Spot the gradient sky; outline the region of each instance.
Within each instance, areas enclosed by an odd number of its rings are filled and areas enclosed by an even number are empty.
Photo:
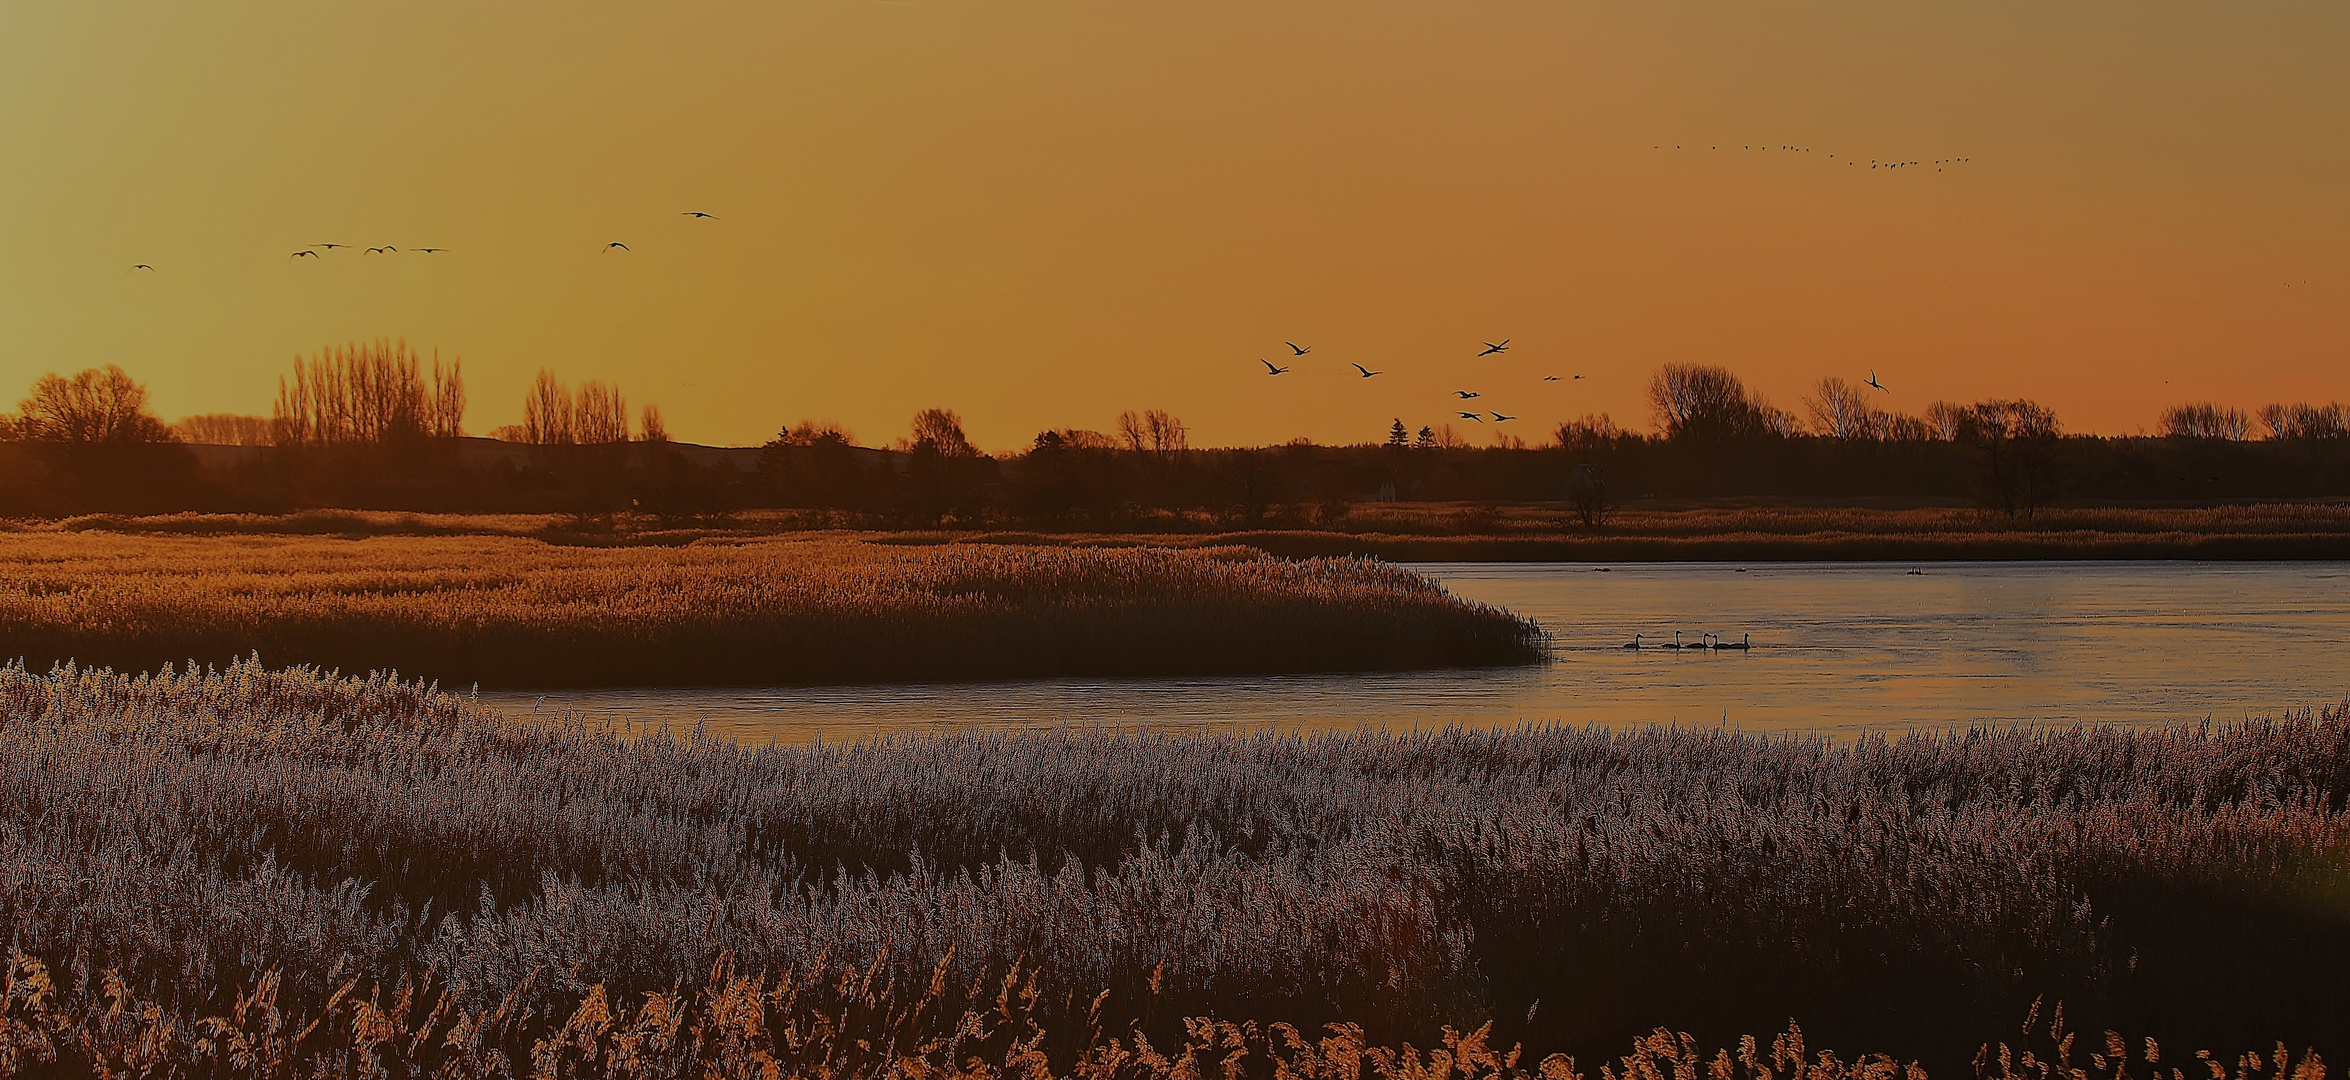
[[[2350,12],[2341,0],[2064,2],[1549,0],[769,0],[695,3],[312,0],[215,4],[0,0],[0,395],[11,401],[41,372],[118,362],[149,383],[158,413],[265,412],[292,357],[330,343],[392,336],[466,360],[474,432],[515,421],[534,370],[619,382],[632,403],[658,402],[681,439],[752,444],[799,417],[831,418],[883,443],[923,406],[955,407],[983,448],[1016,448],[1043,426],[1109,427],[1122,408],[1169,408],[1206,444],[1375,440],[1397,415],[1414,425],[1453,418],[1453,390],[1477,390],[1528,439],[1587,411],[1647,426],[1643,386],[1664,361],[1722,362],[1788,409],[1820,375],[1882,376],[1891,406],[1915,410],[1936,397],[2032,396],[2055,406],[2071,431],[2133,432],[2171,402],[2350,399]],[[327,241],[450,250],[293,260],[291,250]],[[1314,347],[1287,376],[1262,374],[1287,338]],[[1507,357],[1472,359],[1480,341],[1508,337]]]

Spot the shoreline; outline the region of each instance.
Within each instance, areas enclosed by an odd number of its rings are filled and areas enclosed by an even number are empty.
[[[1287,559],[1370,557],[1392,562],[1920,562],[2045,560],[2350,561],[2350,506],[2286,504],[2192,508],[2061,508],[2019,522],[1986,512],[1947,507],[1741,506],[1626,509],[1593,531],[1553,504],[1388,504],[1356,507],[1333,521],[1274,521],[1250,528],[1211,518],[1151,513],[1104,527],[1059,528],[988,522],[910,528],[884,520],[809,511],[758,511],[689,520],[626,515],[592,519],[550,514],[426,514],[380,511],[317,510],[286,514],[96,515],[52,521],[0,521],[0,534],[111,534],[154,538],[293,537],[352,540],[399,537],[496,537],[536,541],[552,548],[674,548],[778,540],[848,541],[887,547],[929,547],[959,544],[1008,547],[1201,549],[1242,546]]]

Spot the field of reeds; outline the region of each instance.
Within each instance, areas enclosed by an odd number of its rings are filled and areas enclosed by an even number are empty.
[[[222,663],[255,653],[271,664],[309,664],[352,671],[395,670],[457,686],[699,685],[991,679],[1058,675],[1165,675],[1374,670],[1523,663],[1541,659],[1545,644],[1539,627],[1499,609],[1460,600],[1413,572],[1359,559],[1282,560],[1244,546],[1201,550],[885,545],[838,539],[705,539],[681,546],[569,547],[518,535],[398,535],[350,538],[290,533],[192,535],[85,530],[0,533],[0,659],[21,658],[35,671],[66,661],[144,671],[169,663]]]
[[[1829,743],[1703,730],[1528,729],[1330,736],[1181,737],[1085,730],[754,748],[683,732],[628,737],[568,721],[521,723],[421,683],[239,665],[150,676],[0,668],[0,931],[12,949],[0,1054],[86,1073],[91,1062],[216,1074],[573,1075],[977,1075],[1412,1077],[1538,1073],[1551,1080],[1642,1044],[1601,1076],[1659,1080],[1893,1080],[1911,1060],[1935,1076],[2203,1078],[2314,1077],[2310,1056],[2350,1050],[2350,707],[2218,728],[1975,733]],[[2012,1040],[2037,998],[2035,1057],[1978,1050]],[[1787,1038],[1892,1057],[1815,1062]],[[2161,1060],[2144,1037],[2229,1055]],[[1742,1033],[1783,1031],[1775,1052],[1736,1042]]]

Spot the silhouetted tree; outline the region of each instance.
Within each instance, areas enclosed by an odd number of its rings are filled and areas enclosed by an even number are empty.
[[[523,442],[541,446],[574,444],[577,440],[574,424],[576,413],[572,394],[560,382],[551,370],[542,368],[538,371],[531,389],[525,399],[522,428]]]
[[[2028,517],[2053,493],[2057,480],[2057,442],[2061,429],[2055,411],[2026,399],[1985,401],[1972,407],[1971,416],[1961,427],[1976,452],[1977,487],[1985,502],[2003,510],[2011,517]]]
[[[1715,441],[1763,432],[1765,424],[1761,410],[1736,375],[1721,366],[1678,364],[1665,364],[1652,378],[1649,395],[1656,422],[1669,440]]]
[[[275,444],[275,426],[271,419],[264,417],[222,413],[214,413],[185,417],[171,426],[180,441],[196,444],[231,446],[267,446]]]
[[[147,411],[147,390],[118,366],[109,365],[66,376],[47,373],[34,382],[30,395],[19,404],[19,416],[2,424],[8,436],[27,444],[0,469],[0,482],[18,489],[6,497],[17,512],[155,511],[188,507],[203,497],[192,456],[165,424]]]
[[[2166,437],[2242,441],[2250,437],[2252,419],[2243,410],[2207,402],[2177,405],[2165,410],[2159,421],[2162,432]]]
[[[2321,406],[2304,403],[2272,404],[2262,407],[2259,416],[2269,440],[2313,440],[2350,438],[2350,410],[2340,403]]]
[[[573,437],[582,445],[605,445],[631,441],[626,402],[618,389],[594,379],[582,384],[574,399]]]
[[[1885,415],[1875,408],[1865,389],[1840,377],[1831,376],[1820,379],[1804,403],[1815,432],[1823,436],[1845,441],[1882,438]]]
[[[20,415],[13,426],[15,436],[29,441],[68,444],[127,444],[168,443],[176,440],[170,428],[146,411],[147,390],[120,367],[112,365],[80,371],[70,377],[47,373],[34,382],[30,396],[19,403]]]
[[[428,384],[420,357],[401,342],[379,341],[373,344],[322,349],[315,357],[295,359],[290,383],[281,376],[272,421],[279,446],[327,446],[410,442],[427,437],[453,438],[461,435],[464,400],[461,360],[444,369],[435,355]]]

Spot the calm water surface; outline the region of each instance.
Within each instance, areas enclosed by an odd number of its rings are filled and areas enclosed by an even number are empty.
[[[1536,668],[1367,675],[1126,680],[1062,679],[1014,683],[804,688],[683,688],[481,695],[512,712],[570,708],[626,725],[695,725],[745,741],[841,740],[894,732],[1096,724],[1203,729],[1512,726],[1533,720],[1632,726],[1656,722],[1834,734],[1978,724],[2151,724],[2260,715],[2342,701],[2350,686],[2350,563],[1934,563],[1919,569],[1889,564],[1427,564],[1413,567],[1461,595],[1533,616],[1555,635],[1556,661]],[[1619,648],[1639,632],[1650,646],[1672,641],[1676,629],[1692,644],[1705,632],[1753,642],[1749,652]]]

